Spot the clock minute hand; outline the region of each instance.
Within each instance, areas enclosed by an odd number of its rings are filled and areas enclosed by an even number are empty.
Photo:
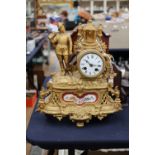
[[[86,63],[88,63],[90,67],[97,66],[95,65],[94,65],[88,61],[86,60],[85,59]]]
[[[85,59],[86,63],[88,63],[90,65],[92,64],[88,61],[86,60]]]

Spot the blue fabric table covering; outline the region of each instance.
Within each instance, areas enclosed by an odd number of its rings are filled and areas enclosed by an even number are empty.
[[[72,148],[81,149],[88,149],[111,148],[129,148],[128,139],[128,106],[127,106],[123,108],[123,110],[117,113],[110,115],[104,119],[105,120],[100,121],[94,118],[90,123],[84,125],[86,126],[82,128],[77,128],[74,123],[73,123],[69,120],[66,118],[59,122],[57,119],[53,118],[48,118],[43,114],[39,113],[34,110],[27,130],[27,141],[33,145],[37,145],[42,148],[47,149],[68,149]]]
[[[27,131],[27,133],[26,137],[27,141],[33,145],[36,145],[44,149],[89,149],[112,148],[128,148],[129,146],[129,107],[127,106],[123,107],[123,110],[113,114],[107,116],[106,118],[101,121],[95,118],[94,118],[89,122],[91,123],[85,124],[85,127],[81,128],[76,127],[75,123],[71,122],[68,118],[64,118],[62,121],[58,121],[56,118],[50,117],[51,118],[46,117],[43,113],[36,112],[36,111],[37,103],[36,106],[33,111]],[[50,77],[46,77],[42,87],[46,88],[46,84],[50,79]]]

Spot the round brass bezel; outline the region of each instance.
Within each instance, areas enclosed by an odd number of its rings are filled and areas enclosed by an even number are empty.
[[[99,52],[93,49],[88,49],[86,52],[85,50],[78,54],[77,59],[77,66],[79,71],[82,76],[83,77],[89,79],[93,79],[99,77],[103,72],[105,68],[105,61],[103,55]],[[80,62],[83,56],[87,55],[88,54],[95,54],[99,56],[102,60],[103,61],[103,65],[102,69],[99,73],[94,76],[87,76],[84,74],[83,73],[80,68]]]

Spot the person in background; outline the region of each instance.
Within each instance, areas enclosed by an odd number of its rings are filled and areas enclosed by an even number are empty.
[[[80,22],[81,24],[81,17],[78,15],[79,3],[77,0],[74,0],[73,4],[74,14],[75,14],[74,21],[77,26]]]
[[[57,23],[58,25],[57,21],[54,21],[56,20],[52,17],[49,18],[49,23],[47,25],[47,29],[51,32],[58,32],[58,28]]]
[[[69,21],[68,16],[68,12],[65,10],[61,12],[60,15],[61,18],[66,30],[73,30],[74,29],[76,25],[74,21]]]
[[[80,7],[79,2],[78,0],[74,0],[73,7],[73,11],[71,12],[74,12],[75,18],[74,16],[74,21],[77,26],[79,23],[85,23],[89,21],[90,20],[92,20],[92,18],[91,14],[84,9],[85,8]]]
[[[68,12],[65,10],[61,12],[60,15],[60,16],[65,27],[66,29],[66,25],[67,26],[69,21],[68,18]]]

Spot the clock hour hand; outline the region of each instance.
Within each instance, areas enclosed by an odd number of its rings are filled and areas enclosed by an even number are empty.
[[[102,66],[100,65],[99,65],[92,64],[95,68],[95,66],[100,67]]]

